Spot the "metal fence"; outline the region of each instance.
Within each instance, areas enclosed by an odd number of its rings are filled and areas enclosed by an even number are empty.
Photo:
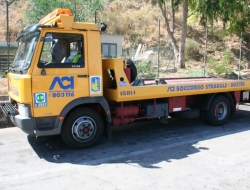
[[[8,66],[13,62],[15,54],[16,54],[17,48],[17,43],[13,42],[8,42],[10,43],[4,42],[0,42],[0,73],[1,77],[5,76],[6,72],[8,72]]]
[[[173,73],[176,72],[175,60],[174,59],[174,53],[172,47],[172,46],[149,47],[147,47],[139,44],[137,47],[127,48],[129,49],[123,49],[123,57],[131,59],[134,61],[138,71],[138,77],[143,78],[144,78],[167,77],[169,73]]]
[[[9,27],[9,5],[10,5],[15,1],[1,1],[0,3],[2,15],[0,19],[1,23],[2,23],[0,27],[0,77],[4,77],[7,72],[8,72],[9,64],[13,62],[17,49],[17,43],[14,42],[15,36],[11,36],[11,31]]]
[[[186,56],[185,69],[180,69],[180,65],[176,61],[175,57],[174,52],[171,45],[166,46],[152,47],[148,47],[141,45],[133,46],[129,48],[123,50],[123,57],[132,59],[134,61],[138,71],[140,78],[153,78],[157,77],[162,78],[197,77],[216,77],[220,78],[222,77],[234,79],[243,78],[250,78],[250,74],[249,70],[250,64],[247,64],[250,57],[246,48],[244,50],[245,55],[246,56],[242,57],[241,49],[242,50],[241,46],[237,49],[226,47],[228,46],[224,44],[223,50],[217,50],[222,47],[213,46],[212,42],[207,51],[211,54],[207,55],[206,50],[203,44],[199,43],[192,39],[187,39],[185,52]],[[215,51],[219,52],[221,55],[215,55]],[[239,54],[235,50],[239,50]],[[244,64],[241,63],[243,59]],[[238,43],[241,45],[241,42]]]

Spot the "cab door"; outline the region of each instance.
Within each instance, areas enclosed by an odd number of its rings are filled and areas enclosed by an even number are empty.
[[[82,97],[89,97],[89,77],[87,60],[86,56],[86,43],[85,45],[86,32],[70,32],[68,33],[43,31],[41,40],[38,49],[38,54],[36,55],[34,68],[32,74],[32,89],[34,113],[33,112],[34,117],[54,116],[58,116],[62,110],[67,104],[76,99]]]

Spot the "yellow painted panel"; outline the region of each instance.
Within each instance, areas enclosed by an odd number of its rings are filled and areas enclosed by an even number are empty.
[[[127,85],[126,87],[122,87],[118,86],[116,90],[111,91],[110,95],[105,93],[105,95],[109,99],[120,102],[122,101],[139,100],[157,98],[171,97],[180,96],[184,96],[202,94],[215,93],[235,91],[250,90],[250,81],[246,80],[247,81],[241,80],[225,80],[226,81],[221,80],[210,82],[211,81],[197,82],[189,82],[174,84],[159,85],[137,86],[133,86]],[[107,92],[110,93],[110,91]]]
[[[31,79],[29,75],[26,75],[9,73],[8,75],[9,89],[9,96],[13,99],[20,103],[31,103],[32,99],[31,98]]]
[[[102,67],[101,48],[100,36],[100,32],[98,31],[88,31],[87,34],[87,43],[88,55],[87,62],[89,65],[89,71],[90,91],[90,95],[91,97],[98,96],[103,96],[103,86]]]
[[[79,98],[84,97],[89,97],[89,83],[88,78],[80,78],[75,75],[48,75],[44,76],[32,76],[32,87],[33,103],[32,107],[34,108],[34,117],[49,116],[55,116],[59,115],[65,106],[72,101]],[[39,102],[39,96],[42,96],[44,101]]]
[[[99,29],[97,25],[93,23],[86,23],[78,22],[74,22],[73,25],[73,27],[71,28],[76,29],[81,29],[90,30],[94,30],[98,31]]]

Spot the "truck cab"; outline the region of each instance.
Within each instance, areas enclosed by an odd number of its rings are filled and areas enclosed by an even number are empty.
[[[103,97],[102,82],[102,64],[101,51],[100,32],[97,25],[90,23],[86,23],[74,22],[74,17],[69,9],[57,9],[42,19],[37,24],[26,27],[17,35],[18,49],[14,61],[10,67],[8,75],[8,84],[9,94],[11,101],[4,109],[15,124],[28,134],[36,134],[37,136],[59,134],[61,133],[61,128],[67,114],[73,109],[77,110],[77,106],[85,103],[89,107],[100,107],[103,112],[104,121],[110,122],[109,109],[107,102]],[[75,138],[79,141],[85,140],[92,137],[97,132],[94,126],[96,122],[88,118],[84,118],[81,123],[86,125],[86,127],[75,127],[82,129],[84,138],[79,135]],[[99,132],[102,133],[103,129]]]

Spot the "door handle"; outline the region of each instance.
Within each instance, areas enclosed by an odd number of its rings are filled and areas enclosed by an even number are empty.
[[[77,77],[82,78],[88,78],[90,76],[88,75],[77,75]]]

